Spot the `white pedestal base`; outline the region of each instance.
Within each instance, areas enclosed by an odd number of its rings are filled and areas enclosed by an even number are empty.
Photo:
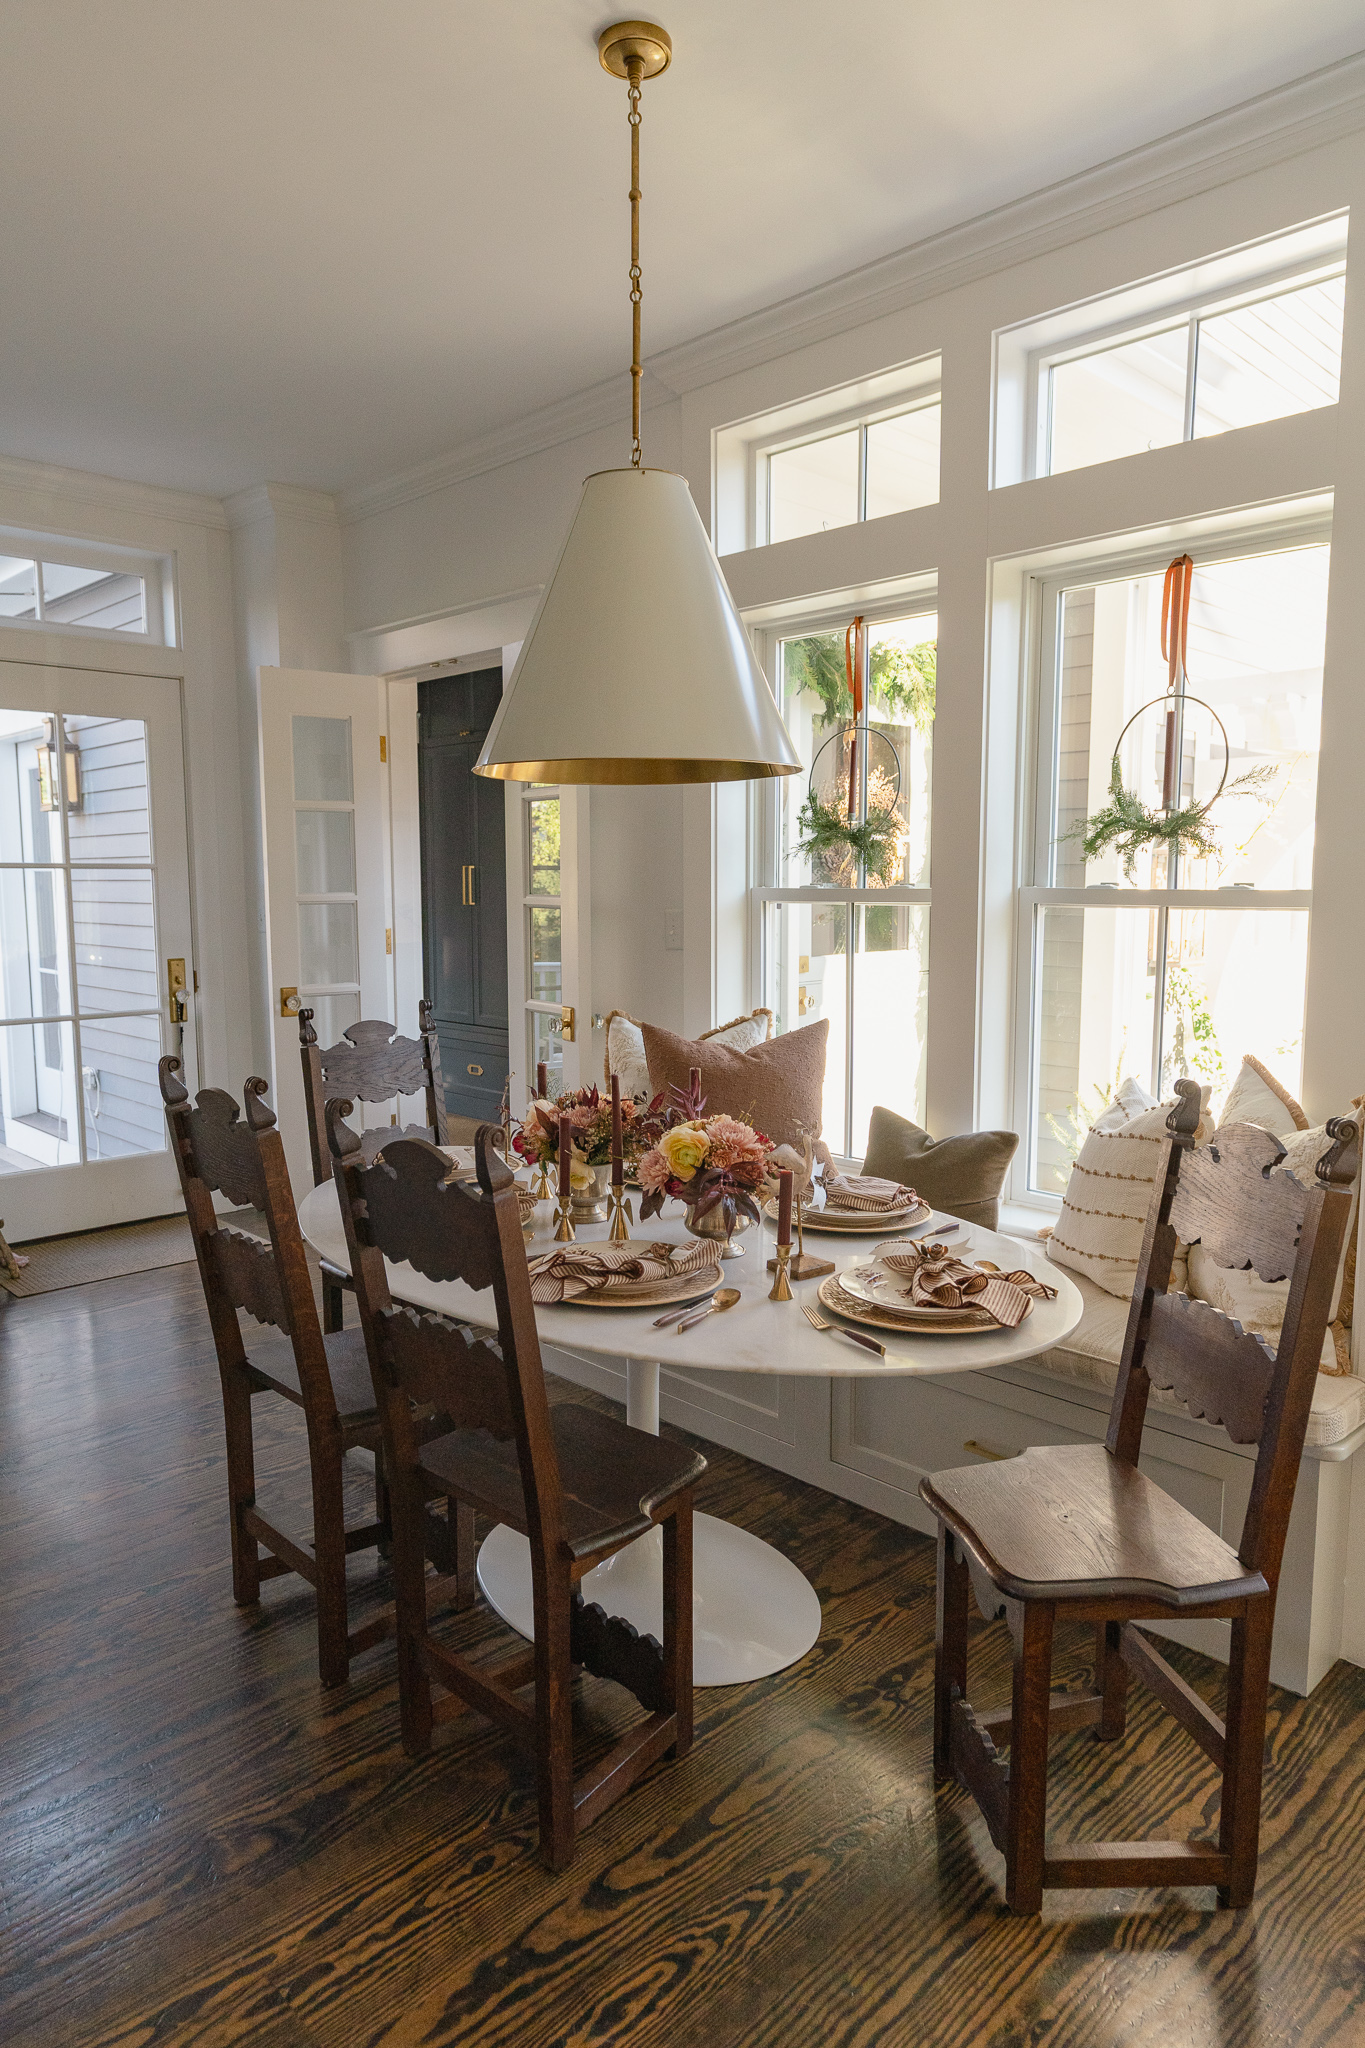
[[[787,1558],[750,1532],[703,1514],[694,1516],[694,1683],[698,1686],[730,1685],[765,1677],[799,1660],[817,1640],[822,1611],[813,1587]],[[630,1621],[640,1631],[662,1639],[662,1532],[656,1528],[597,1567],[580,1582],[584,1599]],[[525,1537],[501,1525],[485,1539],[478,1556],[478,1579],[485,1598],[506,1623],[529,1639],[534,1635],[530,1553]]]

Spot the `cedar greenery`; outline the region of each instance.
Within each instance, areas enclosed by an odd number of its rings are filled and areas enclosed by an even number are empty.
[[[1125,879],[1135,881],[1137,856],[1144,847],[1162,844],[1196,858],[1216,858],[1220,850],[1217,834],[1208,817],[1209,805],[1192,803],[1167,812],[1151,809],[1124,787],[1117,759],[1111,765],[1109,802],[1088,818],[1073,825],[1061,838],[1080,840],[1084,858],[1091,862],[1112,846],[1122,857]],[[1277,772],[1273,764],[1263,764],[1245,772],[1226,787],[1222,795],[1244,794],[1266,801],[1264,785]]]
[[[871,647],[869,661],[870,695],[874,706],[883,708],[894,718],[900,717],[926,735],[932,730],[935,712],[936,688],[936,641],[926,641],[910,649],[882,640]],[[827,725],[851,720],[853,707],[847,681],[842,635],[812,635],[784,643],[784,680],[792,690],[809,690],[820,698]]]
[[[850,853],[863,864],[868,877],[891,887],[901,863],[904,826],[899,811],[892,807],[870,808],[865,823],[850,822],[843,810],[826,803],[812,790],[798,814],[799,850],[812,861]]]

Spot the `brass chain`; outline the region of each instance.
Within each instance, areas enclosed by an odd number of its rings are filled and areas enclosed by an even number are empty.
[[[641,305],[642,299],[639,236],[640,175],[639,170],[640,105],[643,62],[637,55],[627,59],[629,118],[631,133],[631,237],[630,292],[633,331],[632,378],[632,467],[641,467]]]

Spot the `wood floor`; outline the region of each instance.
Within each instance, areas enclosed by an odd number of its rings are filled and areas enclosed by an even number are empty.
[[[269,1583],[254,1614],[231,1605],[216,1372],[195,1268],[181,1267],[109,1281],[0,1308],[0,1599],[3,1603],[0,2039],[11,2048],[251,2043],[251,2048],[460,2043],[486,2048],[977,2048],[1190,2048],[1365,2042],[1365,1672],[1340,1664],[1307,1703],[1273,1692],[1261,1886],[1254,1909],[1223,1915],[1208,1894],[1049,1895],[1041,1922],[1004,1916],[998,1859],[965,1795],[934,1792],[929,1764],[934,1562],[930,1543],[871,1514],[713,1448],[701,1502],[778,1544],[812,1577],[825,1608],[822,1638],[802,1665],[767,1682],[699,1694],[698,1744],[682,1766],[663,1765],[584,1837],[572,1871],[552,1878],[535,1859],[535,1797],[527,1764],[471,1715],[438,1732],[436,1754],[413,1764],[399,1750],[391,1647],[369,1651],[338,1694],[318,1689],[310,1595],[289,1581]],[[1144,1703],[1118,1756],[1081,1733],[1053,1745],[1053,1826],[1091,1835],[1182,1834],[1216,1825],[1212,1771],[1187,1739]],[[261,1456],[260,1497],[308,1529],[301,1431],[282,1407]],[[604,1743],[627,1703],[612,1686],[582,1682],[583,1739]],[[1004,1629],[973,1645],[982,1701],[1005,1698]],[[1063,1640],[1056,1682],[1082,1684],[1084,1644]],[[385,1591],[372,1555],[351,1560],[356,1584],[377,1602]],[[1183,1672],[1216,1698],[1217,1668],[1178,1652]],[[369,1488],[356,1459],[357,1508]]]

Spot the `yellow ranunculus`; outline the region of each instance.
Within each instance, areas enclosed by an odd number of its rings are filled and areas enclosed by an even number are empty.
[[[684,1123],[665,1131],[659,1140],[659,1147],[674,1175],[681,1180],[689,1179],[704,1162],[709,1148],[706,1132],[697,1125]]]

